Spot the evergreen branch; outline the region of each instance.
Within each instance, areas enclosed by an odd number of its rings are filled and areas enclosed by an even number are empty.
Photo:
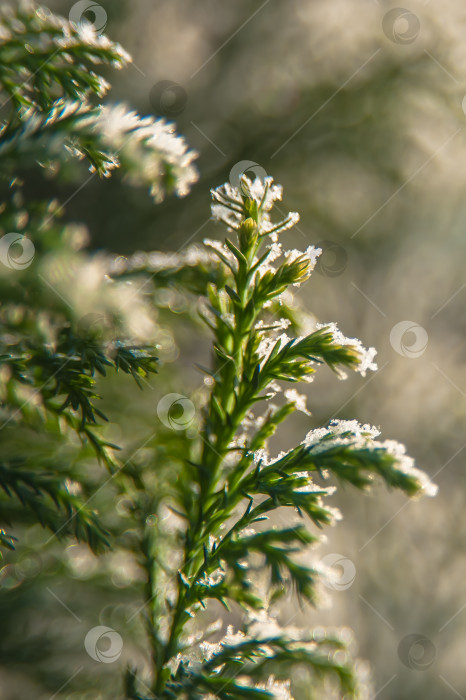
[[[68,327],[58,333],[57,346],[55,352],[49,347],[33,341],[31,337],[15,346],[8,346],[8,351],[0,355],[0,364],[4,364],[10,371],[12,379],[22,384],[29,385],[35,394],[40,394],[45,407],[52,412],[62,412],[68,407],[81,414],[81,430],[88,424],[96,424],[98,418],[107,420],[106,416],[95,404],[93,400],[100,398],[95,390],[96,386],[95,373],[105,376],[107,366],[131,374],[140,387],[140,378],[145,378],[156,371],[156,358],[150,351],[139,346],[129,346],[123,343],[117,343],[115,348],[99,344],[90,336],[76,334]],[[58,397],[62,397],[61,402],[57,403]]]
[[[94,512],[88,508],[83,500],[77,495],[72,493],[73,485],[57,475],[46,471],[32,470],[18,460],[14,463],[0,463],[0,487],[8,498],[8,502],[0,501],[0,517],[8,523],[17,509],[12,499],[17,499],[23,509],[29,511],[30,517],[59,535],[73,534],[78,541],[86,541],[96,552],[108,546],[108,532],[103,528]],[[28,517],[23,513],[21,517]]]
[[[375,430],[339,422],[309,434],[303,444],[272,461],[265,451],[267,439],[302,400],[291,396],[283,407],[268,412],[251,438],[247,433],[238,441],[238,432],[246,421],[254,421],[253,407],[276,390],[276,381],[306,381],[317,364],[325,363],[344,378],[343,367],[364,373],[375,368],[373,348],[366,350],[358,340],[345,338],[334,324],[322,324],[304,338],[274,337],[274,333],[288,325],[281,322],[269,328],[262,320],[265,308],[292,284],[299,284],[309,277],[320,251],[311,248],[305,253],[285,253],[286,262],[274,269],[272,262],[283,253],[276,241],[277,233],[289,228],[296,218],[292,213],[278,224],[272,224],[269,213],[282,191],[269,179],[252,183],[243,177],[241,191],[227,184],[213,192],[213,214],[237,233],[237,242],[226,239],[224,246],[207,242],[224,267],[226,281],[221,288],[211,283],[207,291],[209,304],[203,317],[215,336],[214,369],[209,374],[214,380],[205,414],[205,424],[198,458],[185,469],[198,482],[199,498],[196,504],[179,493],[179,500],[185,507],[181,514],[186,520],[182,562],[177,575],[177,598],[172,610],[168,639],[157,659],[154,694],[171,698],[174,692],[181,694],[189,687],[190,668],[181,663],[177,674],[169,676],[167,664],[183,649],[183,630],[199,606],[212,597],[227,606],[229,599],[250,609],[262,610],[267,603],[256,595],[249,574],[249,556],[255,552],[263,556],[275,588],[290,580],[300,595],[312,600],[315,594],[316,572],[297,563],[292,557],[298,546],[308,545],[316,539],[303,528],[266,529],[260,532],[246,530],[281,506],[294,508],[299,514],[307,514],[317,526],[332,524],[340,514],[324,504],[322,498],[332,493],[332,489],[319,488],[310,478],[313,471],[323,475],[327,468],[362,489],[370,480],[372,472],[380,473],[389,485],[397,486],[413,496],[424,489],[427,479],[393,448],[394,443],[372,443]],[[218,697],[228,697],[230,684],[233,694],[249,693],[229,677],[225,689],[213,682],[214,674],[196,675],[195,684],[216,693]],[[310,659],[318,675],[335,671],[327,656],[317,655]],[[274,662],[299,660],[301,652],[282,650],[273,655]],[[350,670],[341,670],[340,681],[351,697],[355,691]],[[250,503],[240,517],[237,510],[245,498]],[[273,241],[264,253],[260,250],[268,234]],[[220,535],[221,529],[231,517],[233,521],[227,533]]]
[[[14,12],[4,7],[0,19],[1,28],[0,57],[0,92],[6,95],[16,120],[24,119],[24,108],[32,108],[39,112],[48,110],[54,101],[62,96],[76,101],[91,95],[102,97],[110,87],[106,81],[94,71],[96,65],[109,64],[121,69],[132,59],[119,44],[110,41],[106,36],[97,36],[91,24],[83,23],[77,26],[67,20],[51,13],[45,8],[29,3],[21,2]],[[13,114],[9,121],[13,121]]]
[[[351,483],[359,488],[365,488],[370,485],[374,474],[379,474],[389,487],[402,489],[408,496],[414,496],[418,494],[435,495],[436,488],[421,470],[415,468],[413,459],[406,455],[404,446],[392,440],[380,441],[375,439],[380,433],[377,429],[367,425],[361,426],[355,421],[345,421],[333,420],[328,427],[311,431],[302,445],[292,450],[279,459],[264,467],[257,477],[267,482],[269,478],[276,479],[282,474],[289,474],[299,470],[316,471],[321,474],[327,470],[332,472],[343,481]],[[252,477],[248,477],[242,485],[246,489],[252,488]]]
[[[122,166],[130,183],[138,186],[146,185],[157,202],[162,200],[165,192],[175,192],[180,196],[185,196],[198,177],[192,163],[197,154],[193,151],[189,151],[184,139],[174,134],[174,127],[162,119],[156,120],[151,117],[141,117],[135,112],[128,111],[124,105],[104,107],[93,107],[87,100],[76,101],[60,99],[53,102],[46,112],[40,113],[29,107],[22,115],[21,122],[14,126],[6,124],[0,134],[0,159],[6,169],[11,170],[19,160],[42,162],[44,166],[53,165],[55,172],[57,165],[71,157],[88,160],[91,172],[103,177],[109,177],[114,169]],[[47,161],[42,157],[47,153]]]
[[[178,697],[195,698],[197,688],[215,688],[217,693],[224,690],[228,693],[231,687],[241,697],[254,698],[256,692],[266,693],[268,697],[276,697],[275,693],[279,692],[289,694],[289,682],[276,681],[273,675],[269,677],[269,683],[256,683],[271,673],[276,675],[279,668],[282,673],[288,673],[291,667],[297,664],[307,667],[318,682],[327,676],[333,677],[338,681],[341,693],[347,693],[351,698],[357,690],[357,684],[354,672],[348,664],[336,660],[335,652],[345,650],[345,643],[336,635],[326,635],[323,639],[299,640],[280,635],[259,634],[261,629],[252,625],[250,635],[243,635],[239,642],[234,641],[233,637],[219,644],[206,644],[210,652],[209,657],[198,671],[180,664],[174,679],[167,684],[167,697],[171,697],[172,691]],[[238,682],[234,679],[241,674],[241,683],[238,690]]]

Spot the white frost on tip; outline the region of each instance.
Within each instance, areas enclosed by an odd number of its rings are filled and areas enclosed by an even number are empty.
[[[368,424],[361,425],[357,420],[344,420],[334,419],[329,422],[328,426],[311,430],[306,436],[302,444],[308,447],[312,447],[314,453],[327,450],[329,446],[329,439],[332,439],[332,446],[337,440],[339,444],[359,444],[362,446],[368,442],[373,440],[380,435],[380,430]],[[316,447],[322,448],[316,451]]]
[[[316,326],[316,331],[325,328],[333,335],[333,342],[337,345],[349,345],[354,346],[359,356],[359,363],[356,369],[364,378],[368,370],[375,371],[378,369],[377,363],[373,361],[378,351],[373,347],[367,348],[364,347],[359,339],[346,337],[338,328],[336,324],[332,322],[328,323],[318,323]],[[346,376],[343,372],[340,377],[346,378]]]
[[[278,242],[278,234],[292,228],[299,222],[300,218],[299,214],[296,212],[288,212],[287,216],[283,220],[276,224],[267,219],[263,221],[260,229],[262,234],[268,234],[272,242]]]
[[[263,320],[258,321],[255,326],[255,330],[261,330],[265,328],[269,328],[275,331],[285,330],[291,325],[291,321],[285,318],[281,318],[277,321],[273,321],[273,323],[267,323]]]
[[[296,389],[293,388],[285,390],[284,395],[287,400],[295,405],[296,410],[300,411],[309,416],[311,415],[310,411],[307,408],[307,403],[306,405],[307,398],[304,394],[300,394]]]
[[[315,502],[318,507],[325,509],[326,514],[329,518],[329,525],[333,526],[344,518],[343,517],[339,508],[330,506],[323,501],[323,496],[330,495],[335,492],[331,488],[323,488],[313,482],[309,476],[308,478],[308,482],[295,489],[296,493],[309,494],[316,493]]]
[[[292,249],[285,252],[285,257],[288,263],[290,263],[300,257],[304,257],[310,260],[310,271],[314,270],[318,258],[322,253],[322,249],[314,246],[309,246],[305,251],[301,251],[297,249]]]
[[[377,450],[383,450],[395,458],[395,469],[400,473],[414,477],[417,481],[424,495],[432,497],[437,494],[438,488],[429,478],[427,474],[416,467],[413,458],[406,454],[406,446],[394,440],[379,441],[375,439],[381,434],[379,429],[368,424],[361,425],[355,420],[346,420],[332,419],[326,427],[311,430],[306,436],[302,444],[311,449],[313,454],[321,454],[338,445]]]
[[[214,202],[211,207],[213,218],[226,224],[229,228],[237,230],[241,222],[246,215],[243,208],[243,203],[246,197],[252,198],[260,208],[259,213],[258,228],[261,235],[269,234],[273,244],[277,242],[279,233],[293,227],[299,220],[299,213],[290,211],[285,218],[276,224],[271,221],[270,212],[276,201],[282,200],[283,188],[279,185],[274,183],[272,177],[265,177],[262,181],[259,177],[253,181],[243,175],[241,188],[226,183],[210,191]]]
[[[215,570],[209,575],[205,574],[201,580],[202,584],[209,586],[209,587],[219,585],[225,578],[226,574],[223,569],[219,568]]]
[[[330,525],[334,525],[338,522],[342,521],[343,517],[343,516],[339,508],[325,504],[325,508],[328,514],[331,516],[332,520],[330,524]]]
[[[248,441],[249,437],[247,432],[242,432],[235,436],[234,436],[228,445],[229,449],[234,450],[237,448],[240,449],[246,448]]]
[[[272,263],[282,255],[283,251],[280,243],[274,242],[267,246],[268,253],[266,259],[258,266],[256,273],[261,277],[268,272],[276,272],[276,267]]]
[[[406,449],[405,445],[394,440],[384,440],[379,446],[385,448],[392,456],[396,458],[398,471],[416,478],[420,485],[424,495],[431,497],[436,497],[438,490],[438,486],[431,481],[426,473],[416,467],[413,458],[406,454]]]
[[[117,277],[128,272],[139,270],[145,270],[156,273],[167,270],[176,269],[187,266],[210,265],[218,263],[218,258],[214,253],[203,248],[195,244],[193,244],[183,251],[178,253],[169,253],[160,251],[138,252],[127,258],[119,256],[109,260],[107,270],[109,275]]]
[[[279,393],[282,391],[282,387],[279,385],[277,381],[274,380],[269,383],[267,390],[270,392],[274,392],[274,394]]]
[[[283,333],[279,335],[277,339],[277,342],[280,341],[282,346],[282,347],[288,343],[291,339],[286,333]]]
[[[256,351],[259,358],[264,359],[268,357],[274,346],[276,342],[275,338],[268,337],[264,337],[260,342]]]
[[[226,259],[233,269],[233,270],[237,270],[238,266],[238,262],[236,258],[227,246],[223,243],[217,240],[213,239],[205,238],[203,241],[204,245],[216,251],[225,259]]]
[[[306,478],[307,480],[306,484],[296,489],[297,492],[306,493],[317,493],[328,496],[333,495],[336,491],[336,487],[332,486],[328,487],[323,487],[313,481],[312,477],[308,471],[303,471],[301,472],[296,472],[294,476],[301,478]],[[324,506],[327,508],[329,506]]]
[[[64,483],[65,489],[68,493],[74,496],[79,495],[82,491],[82,486],[79,482],[71,480],[72,479],[67,478]]]
[[[142,117],[137,113],[128,109],[126,104],[103,106],[95,119],[94,130],[98,131],[103,143],[116,152],[122,153],[131,163],[137,163],[138,169],[132,169],[128,174],[130,180],[137,184],[150,183],[151,193],[156,201],[161,201],[164,195],[163,174],[168,168],[172,172],[175,182],[175,191],[178,196],[185,196],[190,190],[193,183],[197,181],[198,174],[192,163],[197,156],[195,151],[189,150],[184,138],[176,134],[174,125],[162,119],[155,119],[151,116]]]
[[[199,646],[201,652],[202,652],[204,661],[209,661],[216,654],[222,651],[222,647],[220,643],[211,643],[206,641],[202,641]]]
[[[221,641],[222,646],[234,646],[240,644],[246,640],[246,636],[244,632],[240,631],[234,632],[233,625],[228,625],[226,635]]]
[[[277,680],[272,674],[268,679],[266,683],[260,683],[255,686],[257,688],[266,690],[273,694],[276,700],[294,700],[290,690],[290,680],[283,681]]]
[[[309,474],[309,472],[297,472],[295,476],[301,476],[305,475],[308,476],[309,482],[307,486],[308,492],[314,492],[318,491],[325,495],[330,496],[334,494],[337,490],[336,486],[332,486],[324,487],[312,481],[312,479]]]
[[[275,345],[279,343],[282,347],[292,339],[285,333],[281,333],[277,338],[273,338],[268,336],[264,337],[260,342],[256,351],[256,352],[260,359],[267,359]]]
[[[272,262],[281,256],[283,252],[282,247],[280,243],[273,242],[266,248],[269,250],[268,261]]]
[[[259,640],[282,636],[283,628],[280,626],[275,618],[271,617],[267,610],[262,609],[262,610],[248,612],[247,632],[249,637]]]
[[[266,466],[271,463],[270,456],[268,452],[265,448],[261,448],[254,452],[253,457],[254,464],[258,465],[258,464]]]
[[[280,318],[278,322],[275,325],[275,329],[278,330],[286,330],[291,324],[291,320],[286,318]]]
[[[261,180],[260,178],[256,177],[254,181],[249,181],[249,186],[252,197],[259,205],[264,197],[266,191],[265,201],[263,207],[266,211],[270,211],[276,201],[281,201],[283,194],[283,188],[281,185],[273,183],[273,178],[269,176]]]
[[[57,150],[57,157],[62,157],[63,150],[80,159],[86,156],[83,144],[89,142],[100,152],[99,165],[101,173],[106,177],[124,161],[126,168],[126,176],[129,182],[136,185],[149,185],[151,194],[157,202],[165,196],[166,174],[170,174],[176,194],[181,197],[186,195],[198,178],[198,173],[192,163],[197,156],[196,152],[188,149],[186,141],[176,133],[174,125],[163,120],[150,117],[141,117],[137,112],[129,110],[125,103],[95,107],[85,98],[79,101],[61,98],[56,100],[46,114],[40,114],[32,107],[24,111],[22,130],[18,136],[29,137],[52,124],[61,124],[66,118],[74,117],[71,132],[65,143],[65,148],[52,144],[52,148]],[[11,143],[4,143],[3,150],[11,148]],[[100,90],[105,92],[106,84],[100,83]],[[95,166],[91,164],[90,171],[95,172]]]
[[[242,428],[248,430],[252,428],[257,429],[261,428],[270,415],[270,412],[277,408],[274,404],[270,404],[267,409],[266,414],[256,416],[252,411],[248,411],[243,419],[242,424]]]

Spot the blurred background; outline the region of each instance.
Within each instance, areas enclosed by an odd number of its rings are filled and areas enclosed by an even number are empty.
[[[287,448],[333,416],[381,426],[383,438],[399,439],[439,486],[438,498],[412,502],[378,488],[369,496],[341,489],[333,499],[345,516],[314,556],[339,555],[341,579],[328,594],[331,608],[301,611],[292,597],[282,605],[279,619],[301,625],[346,625],[355,631],[359,656],[371,664],[375,695],[380,700],[465,698],[466,607],[465,502],[466,317],[465,313],[466,211],[466,5],[460,0],[406,2],[401,9],[394,3],[371,0],[208,1],[101,0],[107,16],[107,33],[131,53],[135,63],[117,75],[109,71],[112,101],[125,101],[140,112],[175,120],[178,130],[199,153],[200,180],[186,200],[171,198],[156,207],[146,191],[130,188],[117,175],[106,182],[93,178],[77,193],[75,182],[57,184],[60,201],[67,201],[65,220],[83,222],[89,229],[93,249],[128,255],[140,250],[182,251],[188,244],[225,235],[210,219],[209,188],[225,182],[238,162],[252,175],[267,173],[284,186],[284,209],[300,211],[302,221],[286,237],[286,245],[302,249],[317,243],[325,251],[311,279],[296,292],[301,303],[321,321],[336,321],[343,332],[377,348],[379,371],[363,379],[358,375],[342,382],[323,370],[308,390],[311,418],[298,413],[277,449]],[[108,554],[101,565],[85,546],[69,545],[63,558],[53,545],[37,552],[37,542],[48,538],[35,530],[22,542],[19,561],[3,570],[3,583],[14,597],[2,608],[0,699],[51,698],[48,673],[43,664],[49,645],[61,646],[54,671],[66,678],[90,661],[77,655],[82,628],[104,623],[121,630],[139,575],[122,556]],[[192,327],[184,320],[182,304],[173,337],[167,330],[162,348],[168,365],[142,394],[129,383],[124,396],[106,382],[103,392],[113,420],[123,425],[115,440],[127,444],[155,426],[157,400],[169,389],[191,395],[202,381],[193,361],[207,362],[208,338],[192,347]],[[98,699],[98,683],[90,672],[89,694],[73,693],[73,683],[52,697]],[[121,666],[97,669],[110,687]],[[48,7],[67,17],[73,3],[58,0]],[[103,570],[110,570],[115,586],[111,593],[104,586]],[[34,665],[34,680],[25,681],[23,670]],[[37,191],[47,193],[47,182],[37,180]]]

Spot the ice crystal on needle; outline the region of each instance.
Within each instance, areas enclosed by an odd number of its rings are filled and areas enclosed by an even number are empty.
[[[361,425],[355,420],[344,420],[332,419],[326,427],[310,430],[302,444],[308,449],[311,455],[325,459],[326,455],[334,454],[339,452],[343,455],[347,449],[354,453],[361,453],[363,459],[372,458],[375,462],[380,458],[380,471],[387,479],[395,483],[404,477],[408,477],[424,495],[432,497],[437,494],[437,487],[424,472],[416,467],[413,459],[406,454],[406,449],[403,444],[393,440],[387,440],[381,441],[376,439],[380,434],[380,429],[367,424]]]
[[[365,348],[359,339],[355,338],[348,338],[340,331],[335,323],[331,322],[332,323],[319,323],[316,325],[316,329],[327,329],[332,335],[334,343],[342,346],[349,345],[355,348],[359,357],[359,361],[355,371],[359,372],[364,378],[367,371],[376,371],[378,368],[377,363],[373,361],[378,351],[373,347]],[[341,378],[346,378],[346,374],[344,372],[340,372]]]
[[[175,182],[175,189],[177,196],[184,196],[189,192],[192,185],[199,177],[192,164],[197,155],[195,151],[189,150],[184,138],[176,134],[174,125],[164,120],[151,117],[140,117],[136,112],[129,110],[125,103],[102,108],[94,127],[99,132],[103,141],[116,147],[117,151],[133,162],[138,162],[139,167],[132,177],[135,182],[148,182],[151,186],[151,193],[158,202],[163,198],[163,191],[160,186],[160,182],[163,170],[168,168],[172,171]]]
[[[259,177],[252,181],[247,176],[243,176],[240,188],[227,183],[211,191],[214,202],[211,207],[213,218],[224,223],[231,229],[239,229],[243,216],[243,204],[245,198],[253,200],[256,204],[258,213],[257,222],[260,235],[269,235],[273,243],[277,242],[278,234],[294,226],[299,220],[299,213],[290,211],[287,216],[275,225],[271,220],[270,213],[276,201],[282,200],[283,186],[274,183],[272,177],[266,177],[262,181]]]

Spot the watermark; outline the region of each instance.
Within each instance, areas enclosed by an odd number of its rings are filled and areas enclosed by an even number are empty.
[[[420,32],[421,24],[419,18],[410,11],[404,8],[393,8],[384,15],[382,22],[382,29],[387,38],[394,43],[404,45],[413,43],[417,38]]]
[[[434,661],[436,656],[436,649],[432,641],[423,635],[419,634],[409,634],[400,641],[398,648],[398,655],[402,663],[407,667],[414,670],[423,671],[430,667]]]
[[[35,254],[35,247],[31,239],[24,235],[16,232],[12,232],[6,234],[0,238],[0,262],[5,266],[11,269],[20,270],[26,269],[33,261]]]
[[[196,410],[194,404],[185,396],[175,393],[166,394],[158,403],[157,408],[158,417],[165,426],[174,430],[183,430],[187,429],[194,419],[196,414]]]
[[[267,176],[265,169],[256,162],[247,160],[237,162],[231,169],[229,176],[229,181],[232,186],[238,188],[243,192],[243,188],[241,180],[244,175],[248,176],[250,179],[255,180],[257,177],[263,181]]]
[[[84,642],[85,648],[89,656],[100,663],[113,663],[118,660],[122,652],[123,646],[123,641],[121,635],[112,628],[104,626],[96,626],[87,632]],[[102,644],[102,640],[105,640],[106,644]]]
[[[323,578],[323,582],[326,587],[334,590],[341,591],[350,588],[354,581],[356,576],[356,568],[354,564],[349,558],[337,553],[330,553],[322,558],[321,563],[328,569],[326,578]]]
[[[348,255],[345,248],[338,243],[330,240],[324,240],[316,243],[316,248],[319,248],[323,251],[317,260],[315,270],[320,274],[327,277],[334,277],[338,276],[344,272],[346,268],[348,259]]]
[[[76,327],[78,334],[83,335],[91,334],[91,335],[103,333],[105,331],[116,331],[116,324],[111,314],[107,314],[100,312],[89,312],[79,319]]]
[[[162,80],[155,84],[151,89],[149,95],[149,101],[154,112],[158,115],[166,117],[174,117],[180,114],[185,109],[188,98],[186,90],[182,86],[175,82],[168,80]]]
[[[399,322],[391,329],[390,336],[390,342],[394,350],[402,356],[414,359],[423,355],[427,347],[428,341],[428,335],[426,330],[421,326],[415,322],[406,320]]]
[[[463,98],[462,103],[462,109],[464,114],[466,115],[466,94]]]
[[[100,5],[92,0],[80,0],[72,6],[69,15],[69,21],[77,28],[82,27],[86,21],[93,26],[95,33],[99,35],[104,32],[107,24],[107,14],[105,9]],[[89,15],[93,15],[93,20],[89,19]]]
[[[34,578],[40,574],[43,568],[43,563],[41,558],[37,553],[31,550],[21,554],[14,566],[15,573],[18,579],[23,580]]]

